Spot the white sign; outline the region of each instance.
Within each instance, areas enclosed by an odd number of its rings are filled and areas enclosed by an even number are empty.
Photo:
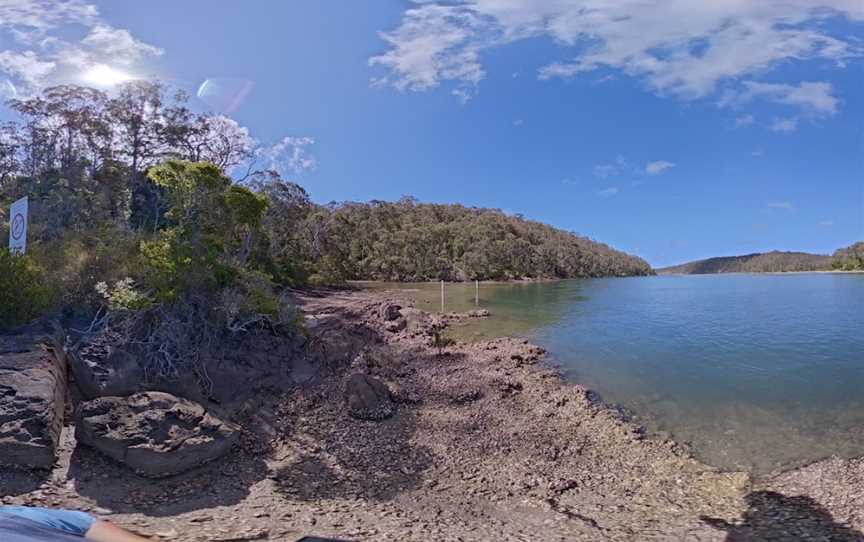
[[[26,248],[28,217],[28,198],[25,196],[12,204],[10,211],[10,227],[9,248],[12,253],[24,253]]]

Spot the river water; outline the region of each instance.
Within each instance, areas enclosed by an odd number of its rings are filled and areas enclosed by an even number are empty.
[[[759,475],[800,465],[832,455],[847,457],[864,455],[864,274],[743,274],[570,280],[544,283],[480,284],[479,307],[491,310],[492,319],[471,321],[451,331],[462,339],[478,339],[504,335],[523,335],[547,349],[566,377],[598,392],[605,401],[623,406],[651,431],[665,432],[690,445],[699,459],[729,470],[747,469]],[[476,306],[474,284],[446,284],[445,311],[466,311]],[[428,283],[397,286],[410,291],[422,309],[440,310],[440,285]]]

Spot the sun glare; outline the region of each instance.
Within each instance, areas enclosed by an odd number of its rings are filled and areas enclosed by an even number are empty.
[[[99,64],[91,67],[81,75],[84,81],[97,86],[112,86],[132,80],[134,77],[127,73],[113,68],[104,64]]]

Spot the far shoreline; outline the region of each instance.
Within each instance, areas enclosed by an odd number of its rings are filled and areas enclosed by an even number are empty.
[[[702,276],[725,275],[750,275],[754,276],[767,275],[791,275],[814,274],[864,274],[864,270],[814,270],[810,271],[781,271],[759,272],[747,272],[741,271],[729,272],[707,273],[657,273],[656,276]]]

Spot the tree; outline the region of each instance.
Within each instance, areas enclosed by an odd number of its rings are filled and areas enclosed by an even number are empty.
[[[859,241],[848,247],[836,251],[833,257],[832,266],[834,269],[851,271],[856,270],[864,270],[864,241]]]

